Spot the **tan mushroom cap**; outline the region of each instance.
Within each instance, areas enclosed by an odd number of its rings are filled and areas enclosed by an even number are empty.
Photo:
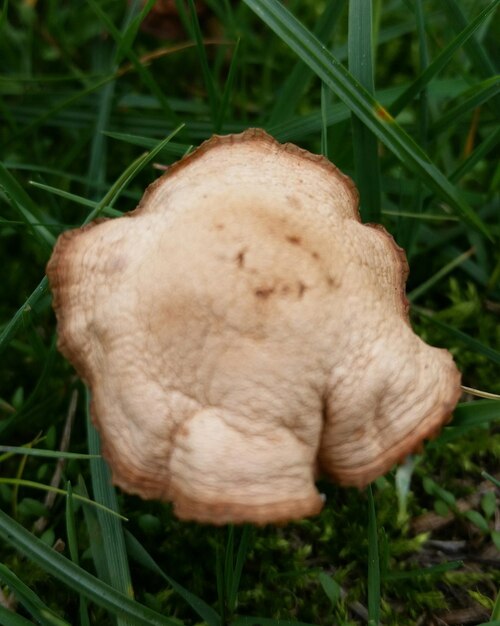
[[[447,351],[427,346],[410,328],[404,291],[407,269],[406,256],[384,229],[360,224],[357,193],[352,181],[325,159],[288,144],[281,145],[260,129],[211,139],[150,186],[136,210],[124,218],[98,221],[60,236],[47,269],[58,319],[59,347],[92,390],[92,414],[117,486],[143,497],[172,501],[178,517],[219,524],[230,522],[282,522],[318,513],[324,504],[314,484],[319,472],[344,485],[365,486],[434,435],[449,418],[460,394],[460,375]]]

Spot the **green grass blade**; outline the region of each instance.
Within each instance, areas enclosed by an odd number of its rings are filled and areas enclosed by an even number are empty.
[[[252,531],[252,527],[246,523],[243,527],[237,552],[236,560],[232,574],[232,583],[228,592],[228,603],[231,611],[235,611],[236,607],[237,596],[239,587],[244,564],[247,556]]]
[[[7,584],[21,604],[28,610],[38,623],[44,626],[70,626],[70,624],[53,613],[28,586],[24,583],[12,572],[4,565],[0,563],[0,580]]]
[[[220,133],[224,126],[224,122],[227,112],[228,107],[233,90],[234,82],[239,62],[240,40],[239,38],[236,42],[231,60],[225,85],[217,115],[215,132]]]
[[[25,302],[16,312],[7,324],[0,335],[0,355],[4,351],[19,327],[23,322],[23,316],[26,312],[31,310],[41,298],[43,296],[48,292],[48,281],[45,275],[38,285]]]
[[[476,37],[473,37],[465,43],[465,48],[478,74],[484,77],[487,77],[495,73],[495,65],[489,57],[483,46],[481,46]],[[458,32],[466,28],[469,22],[469,18],[465,16],[456,0],[443,0],[442,4],[447,14],[449,21],[454,29]]]
[[[9,610],[0,603],[0,626],[33,626],[33,622]]]
[[[411,291],[407,295],[409,302],[414,303],[419,298],[427,292],[446,276],[465,261],[471,257],[475,250],[470,249],[455,258],[444,266],[437,272],[427,280]]]
[[[221,626],[221,620],[217,612],[203,601],[174,580],[163,571],[136,538],[130,532],[126,530],[125,537],[127,548],[130,557],[145,568],[163,578],[209,626]]]
[[[479,144],[469,156],[449,175],[450,181],[455,182],[459,181],[463,176],[473,169],[473,167],[491,151],[497,147],[500,142],[500,127],[498,127]]]
[[[331,105],[331,93],[323,82],[321,85],[321,118],[322,122],[321,133],[321,154],[327,158],[329,158],[328,133],[328,119],[329,109]]]
[[[103,132],[109,126],[113,102],[115,94],[116,80],[106,84],[98,96],[98,100],[95,125],[93,131],[88,169],[88,178],[90,182],[89,190],[94,196],[99,188],[106,180],[107,163],[107,138]],[[93,65],[96,73],[103,74],[116,71],[117,68],[113,60],[114,52],[105,39],[97,39],[92,57]],[[134,0],[127,4],[122,26],[122,32],[126,30],[135,15],[139,0]],[[89,0],[89,4],[95,9],[96,5],[95,0]],[[116,51],[116,44],[114,50]]]
[[[315,626],[314,624],[284,619],[277,619],[245,616],[241,616],[229,622],[229,626],[300,626]]]
[[[499,591],[492,611],[491,618],[494,620],[500,620],[500,591]],[[497,621],[495,625],[496,626],[500,626],[500,621]]]
[[[134,41],[139,31],[139,29],[143,21],[151,10],[156,0],[147,0],[143,5],[138,14],[134,16],[130,16],[131,18],[128,24],[124,28],[122,33],[120,33],[120,39],[115,54],[114,60],[115,64],[119,64],[123,58],[129,54]]]
[[[4,0],[2,6],[2,8],[0,12],[0,33],[7,21],[8,17],[8,8],[9,4],[8,0]]]
[[[463,116],[471,112],[478,107],[500,93],[500,75],[496,75],[485,80],[477,84],[472,88],[468,90],[466,100],[449,109],[446,114],[442,115],[432,126],[430,130],[432,134],[438,135],[444,130]]]
[[[168,143],[181,129],[182,125],[167,136],[164,140],[157,143],[156,148],[147,154],[140,157],[130,165],[118,179],[107,193],[86,218],[84,224],[88,223],[94,219],[106,208],[112,205],[119,195],[131,181]],[[37,303],[48,291],[48,281],[46,275],[25,302],[16,312],[4,329],[0,335],[0,355],[5,349],[23,321],[23,316],[26,311],[30,311]]]
[[[218,602],[220,612],[221,624],[227,624],[226,613],[226,607],[227,603],[224,573],[224,566],[223,549],[220,538],[215,547],[216,552],[215,555],[216,559],[215,563],[216,577],[216,582]]]
[[[350,109],[352,113],[364,122],[404,165],[413,171],[423,182],[454,207],[470,225],[491,239],[490,230],[476,214],[458,191],[435,166],[429,158],[407,133],[399,126],[382,105],[373,98],[332,54],[328,52],[314,36],[277,0],[243,0],[288,46],[298,54]]]
[[[271,127],[290,119],[296,109],[313,74],[310,68],[301,61],[298,61],[283,84],[277,97],[270,116],[267,125]],[[315,25],[314,33],[320,41],[326,41],[331,38],[331,34],[340,15],[345,5],[345,0],[333,0],[325,4],[325,9]]]
[[[195,39],[198,56],[206,88],[213,126],[216,127],[218,104],[219,99],[212,74],[209,65],[202,34],[195,5],[194,0],[188,0],[188,5],[191,17],[192,31]]]
[[[368,615],[369,617],[368,626],[378,626],[380,619],[380,571],[378,542],[377,521],[374,500],[371,486],[367,487],[368,503],[368,524],[367,528],[368,534]]]
[[[500,0],[493,0],[490,4],[481,11],[436,57],[418,76],[393,103],[390,107],[391,114],[396,117],[420,92],[449,62],[453,57],[454,53],[464,45],[484,21],[498,5]]]
[[[421,75],[427,69],[428,63],[428,49],[427,42],[426,23],[423,5],[423,0],[415,0],[414,6],[419,44],[419,65],[418,70]],[[427,150],[428,144],[429,108],[427,85],[421,89],[419,96],[416,109],[418,139],[421,146]],[[400,218],[396,234],[396,240],[407,252],[408,257],[411,258],[420,230],[421,224],[408,221],[404,218]],[[412,204],[414,212],[422,213],[424,206],[424,190],[421,181],[416,181],[412,186],[414,190]]]
[[[6,484],[15,485],[19,487],[23,486],[28,488],[37,489],[44,491],[52,492],[57,494],[67,496],[66,490],[41,483],[35,481],[18,478],[10,478],[0,477],[0,484]],[[74,498],[79,500],[83,503],[91,506],[97,509],[101,509],[111,515],[113,515],[126,521],[126,518],[122,516],[118,513],[102,504],[94,501],[84,496],[73,494]]]
[[[71,560],[75,565],[79,565],[78,543],[74,509],[73,492],[71,484],[68,480],[67,486],[66,511],[65,517],[67,542]],[[87,602],[84,596],[80,594],[80,604],[79,608],[80,622],[80,626],[90,626],[88,611]]]
[[[105,581],[109,580],[109,575],[108,564],[104,547],[103,537],[96,512],[91,508],[85,505],[82,507],[86,531],[88,538],[89,548],[97,576],[100,580]],[[83,476],[79,473],[77,488],[79,495],[89,499],[89,493]]]
[[[435,315],[431,315],[423,309],[417,306],[412,306],[412,310],[416,311],[419,315],[440,328],[455,339],[461,342],[469,349],[485,356],[495,363],[500,365],[500,352],[486,345],[470,336],[462,331],[447,324],[439,320]]]
[[[233,524],[229,524],[227,528],[227,538],[224,555],[224,592],[225,602],[229,615],[232,613],[232,609],[229,598],[233,582],[234,547],[234,541],[235,529]]]
[[[83,459],[100,458],[87,454],[66,452],[24,447],[25,446],[6,446],[0,445],[0,453],[9,453],[9,458],[13,454],[20,454],[28,456],[34,456],[57,459],[63,458],[64,459]],[[3,459],[3,455],[0,459],[0,463]]]
[[[30,181],[30,184],[37,188],[63,198],[71,202],[93,209],[99,204],[97,202],[57,188],[44,184]],[[109,206],[107,206],[102,208],[102,212],[119,216],[123,215],[123,213],[116,210]],[[57,228],[63,230],[63,225],[58,223]],[[75,224],[67,227],[70,228],[76,227],[79,225]]]
[[[1,162],[0,165],[0,185],[11,200],[13,206],[21,215],[24,221],[32,225],[36,235],[39,235],[43,241],[51,247],[54,245],[55,239],[54,235],[43,225],[45,221],[42,213],[34,202],[15,178],[5,167]]]
[[[152,161],[155,157],[183,127],[183,125],[178,127],[163,140],[157,143],[156,147],[148,153],[137,158],[120,176],[101,200],[89,214],[83,224],[87,224],[96,218],[105,207],[112,207],[114,203],[122,192],[128,185],[131,181],[148,163]]]
[[[367,125],[353,113],[352,118],[352,134],[354,157],[355,174],[354,178],[360,194],[360,211],[364,222],[379,222],[381,209],[380,174],[377,139]],[[349,11],[348,56],[350,73],[369,93],[373,95],[374,87],[372,51],[372,12],[372,0],[349,0]]]
[[[133,590],[121,521],[115,515],[111,515],[101,509],[97,509],[97,518],[102,539],[107,568],[109,579],[104,581],[119,591],[132,598]],[[98,458],[100,454],[100,442],[98,434],[92,424],[89,407],[90,403],[90,395],[87,389],[86,396],[87,432],[89,451],[95,457],[90,462],[90,467],[94,499],[109,510],[119,513],[119,509],[115,490],[111,481],[111,473],[104,459]],[[133,626],[129,621],[118,618],[118,626]]]
[[[55,577],[78,593],[85,595],[91,601],[116,615],[132,620],[135,626],[180,626],[179,621],[167,618],[142,605],[116,590],[73,563],[35,537],[31,533],[0,510],[0,537],[43,569],[50,575]]]
[[[469,402],[458,405],[455,410],[453,420],[450,426],[445,427],[437,439],[428,443],[426,448],[438,448],[450,442],[467,436],[470,430],[481,427],[500,422],[500,402],[497,400],[480,400],[482,401]]]
[[[459,568],[463,566],[463,561],[456,560],[432,566],[401,572],[387,572],[384,576],[384,582],[396,581],[410,579],[410,580],[423,577],[439,575]]]
[[[454,413],[453,427],[473,427],[486,422],[500,420],[500,402],[497,400],[475,400],[477,401],[461,403],[457,406]]]
[[[500,481],[498,480],[487,472],[484,471],[480,473],[483,477],[484,478],[490,481],[494,485],[498,488],[500,489]]]
[[[153,149],[159,144],[157,139],[137,135],[133,135],[128,133],[112,132],[109,131],[105,133],[108,137],[147,149]],[[186,152],[188,148],[188,144],[179,143],[170,141],[164,147],[161,152],[176,157],[182,157]]]
[[[142,21],[151,8],[154,1],[150,0],[143,7],[140,14],[135,17],[125,29],[125,32],[121,32],[114,24],[102,8],[99,3],[94,0],[89,0],[90,5],[98,17],[104,24],[117,45],[115,55],[115,63],[119,62],[123,56],[127,56],[138,75],[162,108],[163,112],[168,120],[172,123],[179,125],[179,120],[168,101],[162,89],[160,88],[153,75],[133,50],[132,44]]]
[[[10,140],[12,142],[17,141],[28,135],[32,135],[36,129],[58,113],[69,107],[71,105],[83,99],[87,96],[97,91],[109,83],[115,80],[119,77],[119,72],[108,74],[108,75],[87,86],[82,90],[78,91],[67,98],[63,99],[55,105],[48,109],[44,109],[42,113],[35,119],[22,128],[19,132],[13,135]]]

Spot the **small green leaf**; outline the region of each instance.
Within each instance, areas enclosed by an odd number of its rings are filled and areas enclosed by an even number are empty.
[[[473,510],[469,510],[464,513],[464,517],[467,519],[483,532],[488,533],[490,532],[489,526],[486,520],[480,512]]]
[[[500,531],[494,530],[491,533],[491,537],[494,544],[496,548],[500,551]]]
[[[332,576],[330,576],[323,572],[319,572],[318,579],[325,593],[330,601],[332,608],[335,607],[341,598],[341,589],[340,585],[336,582]]]
[[[490,519],[494,516],[497,507],[496,500],[496,496],[494,491],[487,491],[483,496],[481,500],[481,506],[487,518]]]

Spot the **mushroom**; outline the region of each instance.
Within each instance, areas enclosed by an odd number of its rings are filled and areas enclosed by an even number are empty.
[[[408,269],[405,254],[383,227],[360,223],[357,191],[352,181],[327,160],[290,144],[280,144],[262,130],[252,129],[237,135],[215,136],[173,166],[147,189],[136,210],[118,219],[101,220],[60,235],[47,268],[58,322],[59,347],[91,390],[91,410],[116,485],[141,497],[172,501],[178,518],[221,524],[229,522],[283,522],[319,513],[324,503],[314,484],[319,473],[345,486],[364,487],[435,435],[449,418],[460,394],[460,375],[448,351],[427,346],[410,328],[404,288]]]

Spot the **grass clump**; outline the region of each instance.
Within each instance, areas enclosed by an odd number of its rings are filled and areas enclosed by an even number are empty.
[[[115,492],[99,454],[99,442],[88,422],[85,392],[55,348],[55,325],[43,270],[58,234],[100,215],[115,217],[135,207],[146,185],[159,176],[154,164],[168,165],[215,132],[238,132],[252,125],[263,127],[281,141],[292,141],[330,158],[359,184],[363,219],[381,221],[407,251],[411,271],[408,287],[415,328],[426,341],[451,349],[468,387],[498,394],[500,285],[498,169],[498,77],[494,65],[494,21],[498,16],[498,2],[394,0],[315,2],[311,0],[177,1],[171,17],[161,17],[154,2],[114,0],[79,3],[3,1],[0,20],[0,147],[0,253],[3,289],[0,304],[0,537],[0,624],[167,624],[176,625],[377,624],[400,626],[415,624],[500,623],[498,502],[499,404],[495,397],[481,399],[465,394],[452,423],[417,457],[374,483],[365,493],[322,483],[328,502],[320,517],[279,528],[208,528],[175,520],[169,507]]]

